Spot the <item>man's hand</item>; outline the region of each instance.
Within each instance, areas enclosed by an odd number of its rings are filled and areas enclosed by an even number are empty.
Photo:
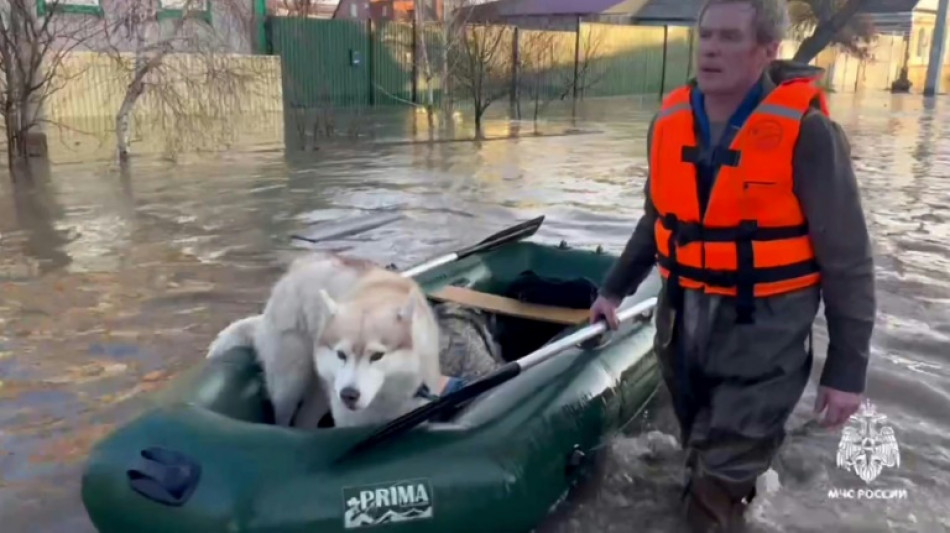
[[[605,319],[610,329],[617,329],[619,326],[619,320],[617,316],[617,309],[621,301],[603,296],[599,296],[592,305],[590,309],[590,324],[597,322],[602,317]]]
[[[825,413],[820,422],[822,427],[834,430],[840,429],[859,408],[862,401],[862,394],[844,392],[819,385],[817,393],[814,411],[816,415],[820,414],[824,409]]]

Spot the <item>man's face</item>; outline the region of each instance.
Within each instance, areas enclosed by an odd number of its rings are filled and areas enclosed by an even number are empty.
[[[739,1],[732,3],[718,4],[708,7],[700,21],[697,66],[697,80],[700,90],[707,94],[729,94],[739,92],[744,93],[759,77],[772,59],[776,57],[779,43],[761,44],[757,42],[754,25],[755,9],[747,3]]]

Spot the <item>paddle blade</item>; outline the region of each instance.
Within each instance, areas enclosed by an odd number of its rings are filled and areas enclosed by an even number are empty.
[[[498,232],[469,247],[460,250],[455,253],[459,258],[463,258],[467,256],[489,250],[503,244],[527,238],[536,233],[543,223],[545,216],[543,215],[515,225]]]
[[[506,382],[520,374],[521,368],[517,363],[511,362],[478,380],[462,388],[391,421],[372,433],[366,438],[355,445],[336,460],[341,461],[372,447],[383,441],[403,433],[431,419],[440,414],[458,406],[501,384]]]

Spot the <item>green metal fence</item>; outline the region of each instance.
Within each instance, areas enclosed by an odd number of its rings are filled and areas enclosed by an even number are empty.
[[[283,69],[283,94],[288,108],[305,108],[383,106],[427,102],[427,82],[431,82],[436,103],[440,97],[444,47],[442,27],[437,24],[427,24],[422,32],[416,32],[412,23],[309,19],[271,16],[267,24],[269,51],[282,57]],[[578,32],[521,30],[508,46],[513,49],[512,64],[518,61],[518,68],[511,68],[511,87],[521,95],[541,91],[549,96],[566,91],[577,98],[607,96],[661,94],[686,81],[691,69],[692,31],[687,27],[633,26],[580,23]],[[551,48],[539,54],[538,43]],[[423,43],[428,59],[426,63],[421,52]],[[427,64],[431,75],[426,77]]]

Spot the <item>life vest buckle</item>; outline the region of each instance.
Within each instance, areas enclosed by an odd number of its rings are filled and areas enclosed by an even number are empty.
[[[758,221],[754,220],[742,220],[739,224],[737,230],[737,241],[750,241],[754,240],[759,230]]]

